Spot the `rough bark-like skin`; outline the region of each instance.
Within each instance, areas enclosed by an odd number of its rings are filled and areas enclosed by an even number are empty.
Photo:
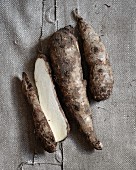
[[[92,114],[86,93],[86,86],[83,79],[83,76],[81,64],[81,58],[78,47],[77,41],[73,34],[70,33],[72,29],[73,28],[67,27],[65,28],[60,30],[53,34],[50,40],[50,58],[53,71],[55,75],[55,79],[60,89],[63,96],[64,102],[68,112],[72,112],[71,113],[76,119],[79,124],[82,131],[83,131],[94,148],[98,149],[102,149],[102,146],[99,140],[97,139],[93,129],[92,120]]]
[[[54,152],[56,149],[56,145],[57,145],[55,141],[54,136],[48,123],[46,119],[39,103],[39,101],[32,85],[26,73],[24,71],[22,74],[22,88],[23,92],[26,96],[28,101],[32,107],[33,109],[33,117],[35,128],[36,134],[40,139],[42,142],[44,149],[49,152]]]
[[[104,100],[108,98],[112,92],[114,80],[113,82],[113,76],[112,71],[109,60],[108,54],[106,51],[104,44],[102,43],[100,38],[91,26],[84,21],[82,17],[78,16],[77,9],[74,11],[73,12],[75,17],[77,21],[78,25],[79,32],[83,41],[84,56],[89,67],[90,73],[89,82],[89,86],[91,93],[92,97],[97,101]]]

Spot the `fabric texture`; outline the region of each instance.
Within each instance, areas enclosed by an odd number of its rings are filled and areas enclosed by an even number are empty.
[[[49,0],[0,0],[0,59],[0,124],[0,170],[9,170],[24,169],[28,170],[35,169],[41,170],[45,169],[84,170],[136,170],[136,55],[136,0],[87,0],[83,1],[79,0]],[[98,137],[102,142],[104,146],[103,151],[92,151],[86,141],[82,136],[76,126],[74,121],[71,122],[71,133],[65,141],[59,144],[55,153],[50,154],[45,152],[39,145],[39,143],[35,138],[32,116],[32,111],[26,101],[21,89],[21,77],[22,71],[26,71],[33,82],[33,76],[34,64],[37,53],[37,49],[40,38],[45,39],[58,29],[67,25],[75,25],[71,12],[74,8],[78,8],[80,13],[94,28],[100,36],[106,47],[109,54],[110,60],[114,74],[114,87],[112,95],[108,100],[99,102],[91,101],[90,106],[93,112],[93,121],[95,130]]]

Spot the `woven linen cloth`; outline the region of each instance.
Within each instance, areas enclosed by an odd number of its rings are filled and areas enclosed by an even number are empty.
[[[14,170],[18,169],[31,170],[58,170],[62,169],[67,170],[136,170],[136,1],[134,0],[73,0],[23,0],[0,0],[0,7],[0,82],[0,170]],[[104,146],[102,151],[92,151],[84,138],[80,133],[74,121],[71,122],[71,133],[65,141],[59,144],[55,153],[50,154],[46,152],[41,148],[39,143],[35,138],[32,116],[32,111],[26,101],[21,89],[21,77],[22,71],[26,71],[33,83],[33,76],[34,64],[37,53],[37,49],[39,38],[45,39],[58,29],[70,24],[75,26],[75,22],[71,13],[74,8],[78,8],[80,14],[84,17],[86,21],[92,25],[103,41],[108,51],[114,75],[114,85],[113,92],[108,100],[99,102],[91,101],[90,106],[92,108],[94,128],[98,137]]]

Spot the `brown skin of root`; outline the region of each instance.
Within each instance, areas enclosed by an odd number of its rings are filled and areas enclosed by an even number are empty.
[[[39,101],[37,97],[36,93],[30,81],[30,80],[25,72],[23,72],[22,75],[22,88],[23,92],[27,98],[28,101],[31,106],[32,106],[33,110],[33,117],[35,129],[37,137],[40,139],[43,146],[43,147],[46,151],[51,153],[56,151],[56,147],[57,143],[56,144],[55,139],[50,127],[46,119],[39,103]]]
[[[96,149],[100,150],[102,149],[100,141],[97,138],[94,132],[92,122],[92,114],[86,93],[86,86],[83,79],[83,76],[81,64],[81,58],[80,53],[78,47],[77,41],[73,34],[71,34],[71,31],[66,28],[63,28],[53,34],[50,40],[50,58],[51,64],[55,78],[55,80],[59,88],[64,100],[65,107],[69,113],[71,113],[77,121],[80,126],[81,129],[86,136],[90,143]]]
[[[114,83],[112,70],[110,64],[108,55],[106,51],[105,47],[101,41],[100,37],[96,34],[94,30],[90,25],[85,22],[81,16],[80,17],[76,8],[73,12],[74,18],[76,19],[78,26],[79,32],[81,36],[83,42],[84,56],[88,65],[90,74],[89,79],[89,86],[91,94],[92,97],[97,101],[108,99],[112,92],[113,86]]]

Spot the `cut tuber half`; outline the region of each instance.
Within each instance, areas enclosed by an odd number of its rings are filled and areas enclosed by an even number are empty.
[[[35,129],[35,132],[37,136],[41,141],[45,150],[49,152],[54,152],[56,150],[56,146],[57,144],[55,140],[54,136],[51,129],[43,112],[39,102],[38,98],[30,80],[25,72],[23,72],[22,75],[22,88],[23,92],[27,98],[28,102],[29,102],[33,109],[33,117]]]
[[[35,68],[34,75],[38,93],[38,98],[36,92],[33,87],[28,76],[24,71],[22,74],[22,88],[23,92],[27,98],[28,102],[29,102],[33,109],[33,117],[35,129],[36,136],[41,140],[43,147],[47,152],[55,152],[56,148],[57,142],[64,140],[67,136],[70,129],[69,126],[68,122],[61,107],[56,94],[55,87],[52,80],[50,67],[49,66],[44,55],[40,54],[37,59],[35,63]]]
[[[69,130],[69,126],[66,118],[58,100],[57,96],[51,75],[51,70],[47,61],[45,55],[41,54],[40,53],[35,63],[34,78],[38,93],[40,105],[44,114],[51,129],[54,136],[56,142],[62,141],[63,140],[67,137]]]

